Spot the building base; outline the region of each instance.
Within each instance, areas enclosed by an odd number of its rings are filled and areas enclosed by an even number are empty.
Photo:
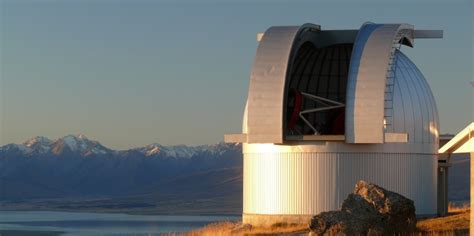
[[[242,224],[249,224],[253,226],[264,227],[270,227],[282,224],[309,224],[313,215],[277,215],[255,214],[245,214],[245,212],[242,216]]]

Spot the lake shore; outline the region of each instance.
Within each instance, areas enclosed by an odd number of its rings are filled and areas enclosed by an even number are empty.
[[[148,235],[160,235],[174,232],[181,234],[195,229],[200,228],[213,222],[226,221],[233,221],[240,220],[240,217],[230,216],[196,216],[160,215],[134,215],[118,213],[96,213],[74,212],[44,211],[0,211],[0,236],[14,235],[39,236],[53,236],[65,234],[67,235],[84,236]]]

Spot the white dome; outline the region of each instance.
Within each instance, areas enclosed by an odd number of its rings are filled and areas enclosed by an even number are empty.
[[[417,215],[437,214],[437,158],[439,125],[436,104],[428,83],[413,62],[397,48],[401,45],[413,46],[413,26],[402,24],[365,24],[358,30],[322,30],[316,25],[307,24],[299,27],[272,27],[265,32],[257,50],[250,81],[249,92],[243,119],[243,154],[244,170],[243,223],[266,224],[280,222],[300,222],[321,212],[338,209],[357,181],[365,180],[401,194],[414,201]]]

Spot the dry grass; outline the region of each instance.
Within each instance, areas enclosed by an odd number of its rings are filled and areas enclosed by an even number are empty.
[[[187,233],[186,236],[209,236],[238,235],[260,235],[291,234],[308,232],[308,225],[279,223],[274,225],[270,227],[253,227],[249,225],[242,225],[241,222],[235,222],[226,221],[222,222],[218,222],[210,224],[204,227]]]
[[[469,205],[455,206],[450,204],[448,209],[450,213],[444,217],[439,217],[419,220],[417,224],[418,230],[424,234],[440,235],[467,235],[469,232],[470,214]]]
[[[186,235],[191,236],[198,236],[196,235],[209,236],[214,235],[219,236],[228,235],[230,234],[232,229],[239,226],[241,222],[223,221],[222,222],[218,222],[212,223],[196,230],[191,231],[186,234]]]
[[[464,212],[469,211],[470,207],[469,203],[464,203],[460,205],[458,204],[454,204],[450,202],[448,205],[448,211],[449,213],[453,213]]]
[[[252,227],[249,225],[242,225],[241,222],[229,221],[223,221],[221,222],[212,223],[202,228],[198,229],[182,234],[167,234],[169,235],[206,236],[243,235],[286,235],[284,234],[293,235],[305,234],[309,232],[308,225],[304,224],[292,224],[280,223],[276,224],[271,227]],[[468,204],[460,205],[456,205],[450,204],[448,209],[449,211],[449,216],[424,219],[419,220],[417,224],[418,233],[414,233],[413,235],[469,235],[469,224],[470,210]]]

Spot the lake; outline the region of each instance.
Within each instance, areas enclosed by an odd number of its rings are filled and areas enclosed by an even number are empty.
[[[201,227],[212,222],[227,220],[240,220],[241,216],[184,216],[162,215],[134,215],[114,213],[90,213],[68,212],[38,211],[0,211],[0,236],[17,235],[45,236],[50,235],[75,236],[94,235],[117,236],[140,235],[159,235],[170,232],[184,232]]]

